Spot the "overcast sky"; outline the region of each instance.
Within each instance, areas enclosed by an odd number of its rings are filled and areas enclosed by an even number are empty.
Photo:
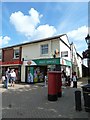
[[[37,40],[41,38],[45,38],[49,37],[63,34],[63,33],[68,35],[68,37],[69,41],[74,43],[78,52],[81,54],[83,50],[87,49],[87,45],[85,41],[85,37],[87,36],[88,30],[88,2],[2,2],[0,5],[1,6],[2,14],[0,17],[0,22],[2,18],[2,29],[0,29],[1,36],[0,37],[0,47],[4,47],[18,44],[30,41]]]

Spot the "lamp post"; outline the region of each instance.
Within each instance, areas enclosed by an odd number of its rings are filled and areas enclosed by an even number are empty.
[[[88,46],[88,56],[87,60],[88,66],[88,84],[90,84],[90,38],[89,33],[85,39]]]

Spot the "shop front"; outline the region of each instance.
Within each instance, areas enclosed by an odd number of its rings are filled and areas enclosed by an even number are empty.
[[[47,59],[37,59],[28,61],[24,61],[25,71],[25,82],[27,83],[31,83],[44,82],[44,79],[47,74],[48,71],[61,71],[61,65],[62,67],[61,63],[61,59],[59,58],[51,58]],[[68,61],[64,60],[66,64],[62,64],[65,66],[68,66],[70,69],[71,64],[70,61]]]
[[[16,82],[19,83],[21,82],[21,66],[22,62],[2,62],[2,76],[5,76],[5,73],[8,67],[10,70],[10,72],[13,68],[15,70],[16,76]]]
[[[26,81],[24,82],[28,83],[32,83],[43,82],[44,81],[44,77],[47,73],[47,66],[26,66],[26,80],[25,78]]]

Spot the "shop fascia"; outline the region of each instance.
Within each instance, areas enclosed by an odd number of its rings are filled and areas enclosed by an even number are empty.
[[[32,66],[39,65],[57,65],[61,64],[62,65],[71,66],[71,61],[66,60],[62,58],[50,58],[46,59],[39,59],[29,60],[23,61],[23,64],[27,66],[28,65]]]

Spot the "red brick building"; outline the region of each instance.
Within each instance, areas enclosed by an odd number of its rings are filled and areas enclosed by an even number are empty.
[[[2,65],[1,63],[2,69],[2,75],[5,75],[5,72],[7,68],[11,69],[15,69],[15,70],[17,77],[17,81],[20,82],[21,80],[21,67],[22,63],[21,56],[22,47],[20,46],[11,46],[13,47],[2,48]]]

